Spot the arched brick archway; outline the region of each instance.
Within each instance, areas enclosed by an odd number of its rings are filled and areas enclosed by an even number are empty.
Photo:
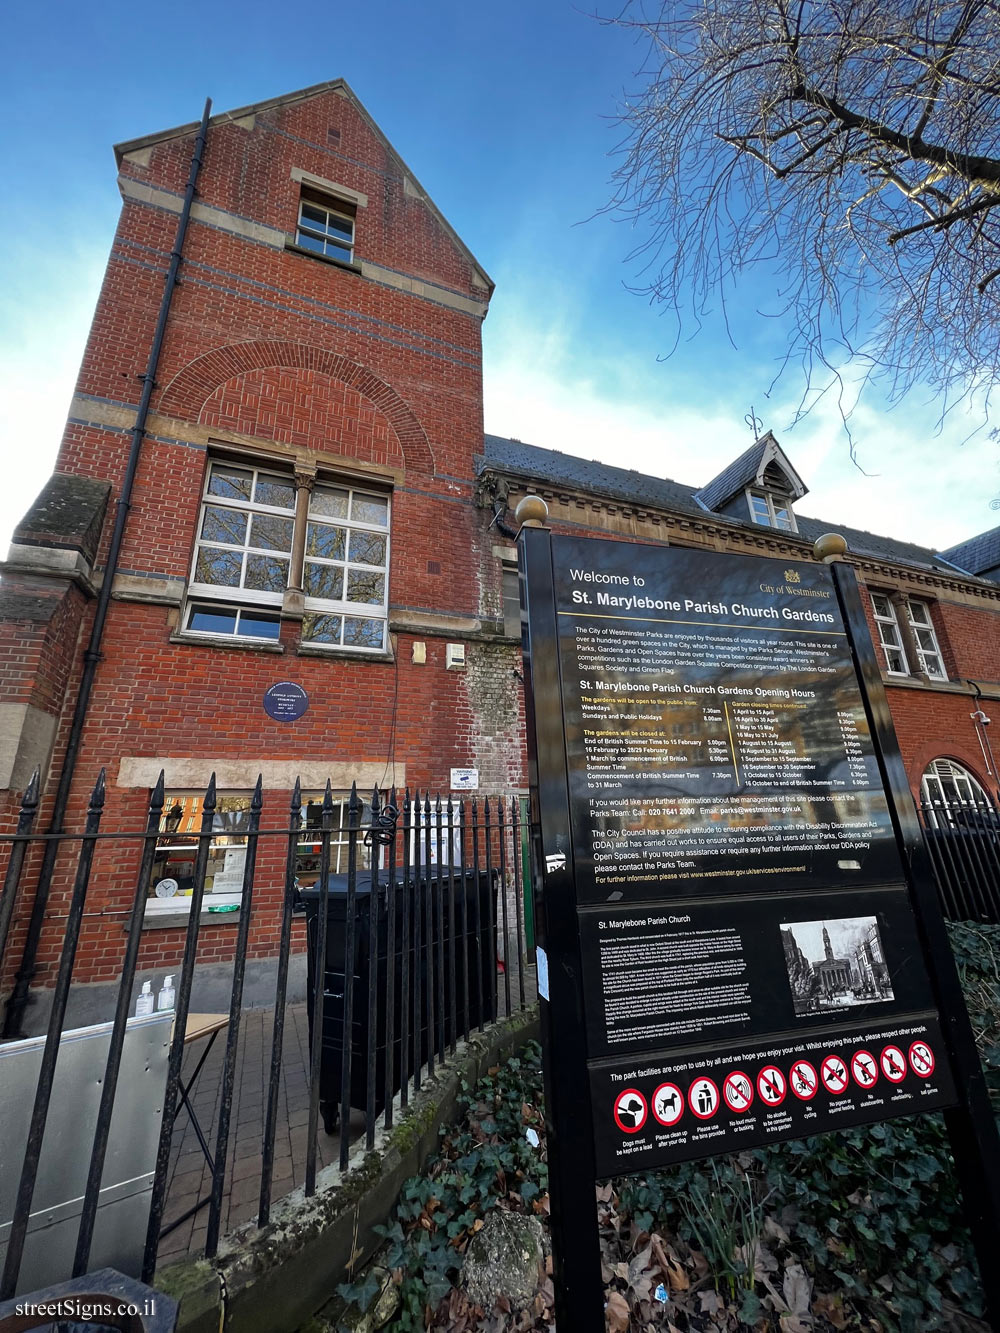
[[[393,388],[368,369],[346,357],[315,346],[284,340],[261,339],[216,348],[188,363],[165,388],[158,406],[159,412],[197,420],[206,401],[220,385],[246,372],[274,367],[308,369],[341,381],[363,395],[385,415],[394,430],[408,465],[429,473],[434,470],[434,459],[425,433],[413,411]]]

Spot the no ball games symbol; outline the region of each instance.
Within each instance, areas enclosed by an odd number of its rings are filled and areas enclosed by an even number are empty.
[[[662,1083],[654,1092],[651,1104],[654,1117],[661,1124],[667,1127],[671,1127],[677,1123],[683,1114],[684,1110],[684,1098],[680,1088],[671,1083]]]
[[[693,1113],[698,1119],[705,1120],[710,1119],[718,1110],[720,1098],[717,1086],[711,1079],[703,1076],[697,1079],[691,1084],[688,1094],[688,1102]]]
[[[905,1078],[907,1071],[906,1059],[900,1049],[893,1045],[888,1045],[881,1051],[879,1063],[883,1074],[890,1082],[899,1083]]]
[[[619,1128],[626,1133],[634,1133],[640,1131],[644,1124],[647,1116],[647,1106],[644,1098],[640,1092],[632,1088],[627,1088],[618,1095],[614,1104],[614,1118]]]
[[[723,1097],[728,1108],[735,1113],[742,1113],[748,1109],[754,1098],[753,1086],[748,1076],[741,1071],[733,1071],[726,1076],[723,1085]]]
[[[808,1061],[798,1060],[792,1065],[789,1076],[789,1083],[794,1094],[801,1100],[807,1100],[812,1098],[818,1090],[819,1082],[815,1068]]]
[[[781,1104],[785,1098],[787,1087],[785,1076],[776,1066],[768,1065],[761,1070],[757,1077],[757,1090],[762,1100],[768,1105],[773,1107]]]
[[[909,1054],[910,1066],[919,1077],[929,1078],[935,1069],[935,1059],[931,1048],[923,1041],[916,1041],[910,1045]]]
[[[838,1095],[844,1092],[848,1086],[849,1078],[846,1062],[837,1054],[824,1057],[820,1070],[821,1077],[824,1085],[831,1094]]]
[[[878,1079],[878,1066],[872,1054],[866,1050],[859,1050],[852,1056],[851,1069],[853,1076],[858,1085],[866,1089],[871,1088]]]

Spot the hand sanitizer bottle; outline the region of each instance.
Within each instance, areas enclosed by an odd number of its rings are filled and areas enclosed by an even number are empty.
[[[136,1001],[136,1016],[143,1016],[152,1013],[154,1008],[154,997],[151,990],[151,982],[147,980],[142,985],[141,992]]]
[[[156,1007],[157,1011],[173,1010],[175,1006],[175,990],[173,984],[173,975],[167,975],[157,996]]]

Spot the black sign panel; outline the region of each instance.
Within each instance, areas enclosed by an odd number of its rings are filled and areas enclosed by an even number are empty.
[[[951,1103],[954,1093],[887,800],[836,589],[825,566],[555,536],[550,543],[556,654],[562,701],[570,849],[542,847],[550,868],[571,850],[596,1161],[599,1175],[646,1167]]]

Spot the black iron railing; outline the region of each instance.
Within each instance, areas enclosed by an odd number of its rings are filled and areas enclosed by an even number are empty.
[[[938,884],[940,900],[945,918],[953,920],[973,920],[1000,924],[1000,815],[988,798],[973,792],[961,798],[922,800],[919,807],[920,820]]]
[[[286,827],[262,829],[263,792],[258,778],[245,825],[240,910],[214,1132],[200,1139],[211,1171],[211,1192],[170,1225],[207,1206],[206,1255],[215,1255],[223,1226],[243,1009],[244,978],[252,928],[269,912],[276,924],[274,1017],[260,1136],[259,1225],[267,1224],[272,1206],[291,957],[295,951],[294,916],[305,911],[307,922],[309,1045],[305,1194],[317,1190],[319,1127],[339,1135],[339,1167],[351,1168],[351,1109],[364,1112],[365,1149],[372,1149],[380,1120],[388,1129],[427,1076],[475,1030],[535,1000],[525,972],[523,810],[519,797],[456,800],[375,790],[367,808],[353,787],[341,828],[330,785],[306,836],[319,853],[315,884],[304,888],[295,877],[303,834],[301,789],[296,782]],[[113,1010],[111,1033],[71,1276],[88,1272],[104,1168],[157,851],[165,839],[163,775],[152,792],[143,828],[103,832],[104,772],[93,790],[83,832],[54,835],[76,856],[69,910],[57,921],[63,940],[0,1289],[0,1301],[16,1292],[95,851],[104,842],[135,847],[136,873]],[[187,1097],[182,1068],[218,799],[214,775],[201,802],[182,961],[179,965],[161,1125],[141,1275],[148,1282],[155,1269],[170,1179],[171,1147],[180,1106]],[[0,905],[0,976],[22,892],[22,917],[30,908],[31,853],[54,836],[33,834],[39,784],[33,780],[24,797],[15,832],[0,838],[6,868]],[[284,862],[280,910],[272,894],[264,910],[259,902],[258,848],[269,839]],[[331,875],[331,845],[346,839],[346,874]],[[502,980],[498,980],[498,945],[504,953]]]

